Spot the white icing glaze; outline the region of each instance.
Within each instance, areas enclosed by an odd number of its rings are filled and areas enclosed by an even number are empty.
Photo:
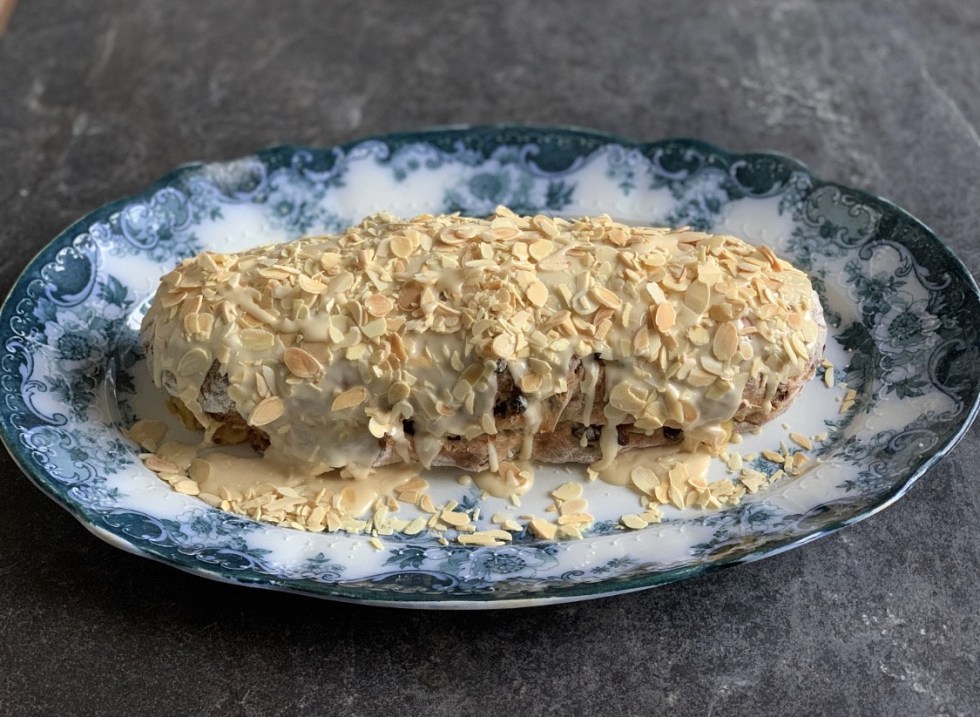
[[[765,387],[764,403],[770,403],[780,385],[802,374],[818,346],[809,279],[764,247],[753,247],[733,238],[683,230],[626,227],[604,216],[568,222],[541,217],[521,218],[502,208],[488,220],[426,215],[407,221],[379,214],[342,233],[226,255],[206,253],[184,262],[163,280],[142,326],[156,385],[165,384],[206,428],[215,424],[201,405],[201,391],[214,361],[228,378],[228,406],[264,431],[279,454],[315,473],[345,466],[369,467],[379,459],[381,437],[389,437],[403,460],[411,457],[402,422],[412,421],[417,459],[429,466],[448,436],[487,437],[491,472],[504,463],[494,445],[498,361],[503,361],[527,400],[521,457],[529,458],[537,429],[558,419],[543,401],[557,395],[567,405],[567,376],[574,356],[584,363],[584,410],[564,420],[603,424],[599,470],[607,470],[618,451],[617,425],[650,433],[666,425],[684,429],[688,441],[718,447],[727,439],[749,378]],[[594,356],[603,358],[605,402],[598,422],[593,410],[599,372]]]

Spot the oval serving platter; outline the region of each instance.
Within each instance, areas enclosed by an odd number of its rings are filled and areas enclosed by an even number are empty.
[[[816,177],[795,160],[772,154],[733,154],[695,140],[642,143],[581,129],[493,126],[444,129],[382,136],[326,149],[281,146],[230,162],[191,165],[177,170],[141,193],[98,209],[63,232],[32,261],[10,292],[0,315],[2,401],[0,431],[7,448],[31,480],[99,537],[114,545],[209,578],[364,603],[433,608],[517,607],[584,599],[647,588],[782,552],[866,518],[898,499],[958,441],[976,415],[980,388],[980,296],[969,272],[928,228],[886,200]],[[380,551],[363,536],[305,533],[213,510],[198,499],[174,492],[141,464],[137,448],[122,431],[136,417],[159,412],[159,398],[147,381],[137,338],[140,318],[158,279],[181,259],[205,249],[228,251],[342,228],[373,212],[489,214],[500,203],[520,212],[572,216],[608,213],[625,223],[686,225],[768,244],[810,275],[826,309],[830,332],[826,354],[834,366],[822,369],[785,418],[745,441],[744,452],[780,445],[788,429],[828,435],[813,447],[811,468],[800,477],[779,479],[733,506],[715,511],[665,509],[663,523],[624,532],[615,516],[639,510],[636,495],[600,484],[586,485],[597,521],[580,541],[545,542],[524,531],[502,548],[442,544],[433,536],[383,536]],[[496,507],[472,487],[448,479],[435,493],[488,515]],[[561,480],[560,469],[540,480],[544,492]],[[752,467],[770,475],[777,467],[757,458]]]

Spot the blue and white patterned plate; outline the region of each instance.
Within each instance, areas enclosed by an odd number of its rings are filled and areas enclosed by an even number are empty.
[[[10,293],[0,316],[3,440],[28,477],[98,536],[124,549],[212,578],[339,599],[417,607],[510,607],[573,600],[646,588],[787,550],[869,516],[897,499],[962,436],[976,414],[980,387],[980,299],[969,272],[926,227],[889,202],[816,177],[792,159],[770,154],[735,155],[697,141],[634,142],[588,130],[486,126],[392,135],[326,149],[276,147],[239,160],[181,168],[138,195],[104,206],[67,229],[31,262]],[[715,512],[665,510],[665,522],[632,533],[616,528],[616,515],[638,511],[635,495],[601,484],[588,485],[590,505],[599,520],[581,541],[546,543],[526,533],[500,548],[441,545],[433,537],[391,537],[376,551],[363,536],[312,534],[260,523],[214,510],[195,498],[175,493],[140,464],[135,447],[120,431],[135,415],[159,412],[159,396],[148,386],[136,338],[140,317],[157,279],[180,259],[204,249],[225,251],[344,227],[375,211],[486,214],[502,203],[519,212],[571,216],[606,212],[625,222],[688,225],[767,243],[810,274],[824,301],[832,333],[827,346],[839,382],[858,391],[853,408],[840,413],[842,391],[814,381],[784,420],[800,433],[831,432],[815,450],[822,462],[800,478],[780,480],[731,508]],[[447,479],[436,491],[472,509],[481,501],[474,488]],[[777,445],[787,432],[771,423],[744,450]],[[563,478],[559,470],[541,478],[541,491]]]

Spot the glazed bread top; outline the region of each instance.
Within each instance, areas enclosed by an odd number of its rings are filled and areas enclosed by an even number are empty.
[[[227,377],[228,396],[249,424],[262,427],[279,453],[315,470],[373,464],[383,437],[405,443],[404,422],[412,421],[414,451],[428,465],[449,436],[473,438],[495,435],[494,407],[498,370],[504,363],[528,403],[522,415],[530,437],[561,408],[572,358],[600,357],[605,365],[601,464],[612,460],[617,452],[616,425],[631,424],[635,430],[653,432],[664,426],[684,429],[686,437],[717,447],[728,439],[747,382],[762,388],[764,410],[780,386],[804,374],[820,349],[815,299],[807,276],[763,246],[752,246],[733,237],[686,230],[625,226],[605,216],[568,221],[541,216],[521,217],[501,207],[490,219],[424,215],[405,220],[379,213],[342,232],[232,254],[202,253],[164,276],[141,328],[155,383],[166,386],[206,427],[214,420],[202,409],[200,394],[213,365]],[[587,422],[592,408],[586,396],[586,412],[563,419]]]

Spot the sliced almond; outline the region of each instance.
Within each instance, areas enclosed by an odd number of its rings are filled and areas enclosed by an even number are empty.
[[[204,349],[200,347],[196,347],[187,351],[181,358],[177,365],[176,370],[178,376],[189,376],[206,372],[210,367],[212,363],[211,355]]]
[[[712,351],[717,358],[722,361],[728,361],[734,356],[738,349],[739,338],[738,334],[738,330],[734,323],[730,322],[724,322],[716,330],[712,345]]]
[[[556,525],[540,518],[534,518],[529,521],[528,525],[533,534],[539,538],[547,540],[551,540],[555,538],[557,531]]]
[[[813,446],[812,441],[807,437],[797,433],[791,432],[789,435],[790,439],[799,445],[803,448],[807,450],[812,450]]]
[[[525,292],[529,301],[533,306],[540,307],[546,304],[549,294],[546,286],[540,280],[533,280],[528,286]]]
[[[340,264],[341,256],[335,252],[326,252],[320,256],[320,265],[326,272]]]
[[[503,333],[496,337],[491,344],[491,350],[493,354],[499,358],[507,359],[512,357],[516,348],[516,339],[511,335],[507,333]]]
[[[156,455],[149,455],[144,461],[144,465],[151,470],[157,473],[179,473],[180,469],[176,464],[169,460],[160,457]]]
[[[409,258],[414,252],[415,248],[410,240],[405,235],[395,235],[390,240],[389,246],[394,255],[401,258]]]
[[[323,370],[322,364],[312,355],[303,349],[296,347],[291,347],[283,353],[283,361],[289,371],[294,375],[300,378],[313,378],[320,375]]]
[[[628,514],[621,516],[620,521],[624,526],[634,530],[639,530],[648,527],[648,522],[639,516],[634,514]]]
[[[174,484],[174,489],[179,493],[194,496],[200,494],[200,489],[198,483],[190,479],[185,479]]]
[[[560,231],[553,221],[548,217],[541,215],[537,215],[531,219],[531,224],[547,237],[552,238],[557,237],[560,233]]]
[[[539,262],[549,256],[554,249],[554,243],[547,239],[543,239],[531,243],[528,248],[530,256]]]
[[[671,302],[666,302],[658,305],[655,314],[655,325],[660,332],[664,333],[674,326],[676,319],[676,314]]]
[[[301,289],[306,292],[315,295],[323,294],[327,289],[327,285],[304,274],[300,274],[298,277],[298,283]]]
[[[707,309],[710,303],[711,297],[711,289],[704,283],[700,281],[695,281],[689,286],[684,295],[684,302],[686,306],[699,315],[703,314]]]
[[[381,317],[385,316],[393,310],[395,305],[391,299],[384,295],[375,293],[368,297],[365,301],[365,308],[370,315],[377,317]]]
[[[350,409],[358,406],[366,401],[368,394],[366,386],[357,386],[340,393],[333,401],[331,407],[331,411],[340,411]]]
[[[281,417],[285,411],[285,405],[279,397],[275,396],[270,396],[257,403],[250,414],[247,422],[253,426],[262,426],[270,423]]]
[[[137,421],[128,429],[128,433],[131,438],[143,448],[152,451],[156,451],[168,430],[166,424],[161,421],[148,419]]]
[[[591,292],[593,297],[599,304],[615,310],[622,306],[622,301],[616,293],[596,283],[592,288]]]
[[[366,337],[371,338],[376,338],[383,335],[387,332],[387,322],[382,318],[378,318],[364,325],[361,330]]]
[[[270,331],[259,328],[243,329],[239,334],[242,345],[247,351],[258,352],[269,350],[275,346],[275,335]]]
[[[646,466],[636,466],[630,474],[630,478],[633,485],[647,495],[653,495],[660,484],[660,479],[653,470]]]

